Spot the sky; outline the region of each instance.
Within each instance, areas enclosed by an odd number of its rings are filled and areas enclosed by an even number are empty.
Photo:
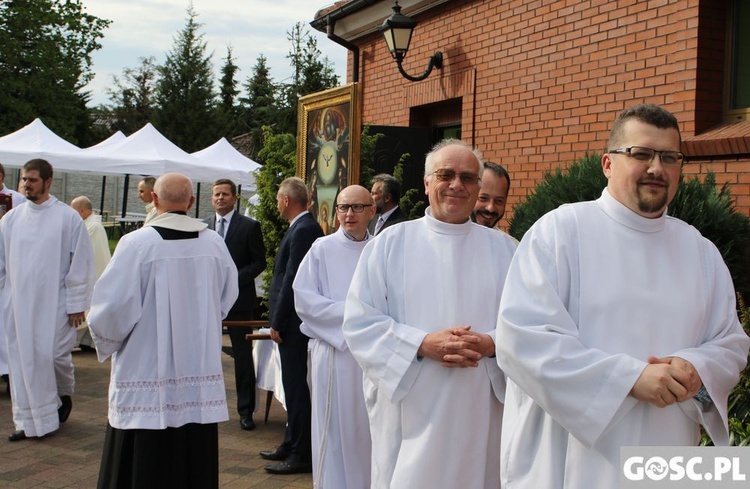
[[[212,60],[216,83],[227,53],[227,46],[231,46],[239,71],[236,77],[240,88],[252,72],[259,55],[265,55],[273,82],[279,83],[289,79],[292,74],[287,55],[292,47],[286,36],[296,22],[303,22],[308,30],[317,40],[318,49],[330,60],[342,85],[346,82],[346,49],[330,40],[308,25],[317,11],[332,4],[333,0],[192,0],[194,11],[198,14],[197,22],[203,24],[199,30],[207,44],[207,53],[213,53]],[[137,68],[140,64],[139,58],[153,56],[158,64],[163,64],[167,53],[173,49],[175,36],[186,26],[189,0],[82,0],[87,12],[98,17],[111,20],[112,24],[104,31],[104,38],[100,40],[102,48],[92,54],[94,78],[85,89],[91,92],[91,106],[110,103],[105,89],[112,86],[112,76],[121,76],[124,68]]]

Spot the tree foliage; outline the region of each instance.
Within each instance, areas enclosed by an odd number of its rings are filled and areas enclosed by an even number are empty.
[[[10,133],[29,123],[36,117],[42,118],[47,126],[61,136],[77,144],[86,144],[90,125],[85,107],[89,97],[82,89],[93,76],[91,69],[91,54],[100,48],[99,40],[110,21],[87,14],[81,2],[73,0],[7,0],[0,2],[0,98],[0,133]]]
[[[107,90],[112,104],[111,112],[112,120],[111,129],[115,131],[119,130],[128,135],[140,129],[147,123],[151,121],[155,110],[155,91],[159,72],[154,57],[139,58],[140,65],[135,68],[124,68],[121,77],[113,76],[113,87]]]
[[[235,63],[231,46],[227,46],[227,55],[221,68],[221,77],[219,81],[219,99],[217,109],[217,120],[221,135],[232,137],[236,135],[241,131],[240,108],[238,102],[239,92],[237,79],[236,79],[239,68]]]
[[[258,157],[264,164],[257,174],[256,182],[259,199],[259,203],[255,210],[255,217],[261,225],[266,251],[266,257],[267,267],[262,276],[265,290],[269,289],[275,258],[282,238],[289,224],[279,216],[276,197],[277,190],[284,179],[295,175],[296,159],[296,139],[294,135],[287,133],[275,133],[271,127],[263,126],[263,146],[259,152]]]
[[[287,57],[290,61],[293,69],[292,81],[281,86],[278,123],[277,131],[281,133],[285,132],[296,133],[298,100],[302,96],[338,86],[339,81],[334,69],[327,57],[322,57],[322,53],[318,50],[316,38],[312,37],[302,22],[298,22],[286,36],[293,46]]]
[[[157,108],[154,114],[154,125],[170,140],[185,151],[192,152],[206,147],[216,142],[220,135],[216,126],[215,97],[212,70],[211,55],[206,53],[206,42],[199,30],[202,24],[197,22],[197,13],[190,5],[185,27],[177,34],[173,48],[167,55],[164,65],[159,68],[160,78],[157,84],[156,92]]]
[[[278,112],[278,107],[276,98],[277,88],[273,83],[267,63],[267,59],[261,54],[257,59],[252,76],[248,78],[244,86],[248,96],[240,99],[243,115],[242,113],[243,126],[250,136],[249,153],[251,158],[255,158],[262,145],[263,126],[274,127]]]

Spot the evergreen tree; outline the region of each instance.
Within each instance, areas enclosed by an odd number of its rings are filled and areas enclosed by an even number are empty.
[[[61,136],[77,144],[86,144],[89,125],[86,104],[90,96],[81,89],[94,77],[91,68],[91,53],[101,48],[99,41],[110,21],[87,14],[80,1],[37,0],[7,0],[0,3],[0,100],[0,135],[12,132],[29,123],[36,117],[41,118],[47,126]]]
[[[278,120],[278,132],[296,133],[298,100],[302,96],[338,86],[338,78],[330,61],[327,57],[323,57],[317,46],[317,42],[304,27],[304,23],[298,22],[286,36],[293,46],[287,57],[290,61],[293,69],[292,82],[282,86],[280,101],[280,112]]]
[[[155,89],[158,79],[158,68],[153,57],[139,58],[140,64],[137,68],[124,68],[121,79],[113,75],[113,82],[114,88],[108,88],[107,92],[112,102],[111,111],[112,122],[111,127],[113,132],[119,130],[128,136],[143,127],[146,123],[151,122],[155,109]]]
[[[199,30],[202,24],[197,22],[197,14],[191,5],[188,9],[188,18],[185,27],[176,35],[174,47],[167,55],[165,64],[158,69],[160,76],[156,89],[157,108],[154,113],[154,124],[168,139],[187,152],[193,152],[215,143],[221,134],[216,122],[215,97],[212,69],[211,55],[206,53],[206,44]]]
[[[219,100],[217,117],[219,126],[221,129],[221,134],[230,137],[236,136],[241,129],[240,120],[240,108],[238,104],[238,99],[239,91],[237,87],[237,83],[236,76],[239,69],[232,54],[232,49],[230,45],[227,48],[227,55],[221,68],[221,76],[219,84]]]
[[[245,130],[249,132],[250,142],[248,151],[251,158],[255,158],[262,145],[262,126],[274,127],[278,110],[276,99],[277,88],[273,83],[267,64],[267,59],[261,54],[257,59],[256,64],[253,68],[253,74],[246,82],[244,86],[248,97],[240,99],[243,112],[243,119]]]

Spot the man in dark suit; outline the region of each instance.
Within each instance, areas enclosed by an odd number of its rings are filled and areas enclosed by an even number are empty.
[[[261,458],[279,462],[266,466],[264,470],[274,474],[289,474],[311,472],[311,404],[309,388],[307,382],[307,346],[309,338],[300,332],[301,321],[295,309],[292,285],[301,262],[315,240],[323,236],[323,232],[311,214],[307,211],[309,196],[304,180],[291,176],[282,182],[277,193],[277,206],[281,218],[289,221],[290,225],[280,244],[275,263],[273,275],[269,291],[269,312],[272,338],[278,345],[280,354],[283,384],[287,409],[287,425],[283,442],[274,451],[260,451]]]
[[[238,270],[239,286],[239,296],[225,320],[252,320],[256,302],[255,279],[266,267],[265,249],[260,224],[255,220],[240,214],[234,210],[237,200],[237,191],[235,183],[227,179],[219,179],[212,186],[212,203],[216,214],[205,220],[210,229],[217,231],[224,239],[230,254]],[[252,416],[255,409],[256,379],[252,353],[252,341],[245,339],[246,334],[251,333],[253,329],[244,327],[228,327],[235,366],[235,375],[237,395],[237,408],[240,418],[240,425],[243,430],[254,430],[255,424]]]
[[[371,194],[376,206],[377,213],[367,226],[370,234],[375,235],[379,234],[382,230],[394,224],[408,220],[407,216],[402,213],[398,205],[401,195],[401,184],[396,178],[388,174],[383,173],[375,176],[372,180],[372,185]]]

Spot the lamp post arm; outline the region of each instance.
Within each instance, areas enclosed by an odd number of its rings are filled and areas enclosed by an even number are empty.
[[[442,69],[443,59],[442,53],[438,51],[429,59],[429,63],[425,71],[422,75],[417,76],[413,76],[406,73],[402,66],[402,60],[400,57],[396,59],[399,70],[403,77],[411,81],[415,82],[420,81],[425,79],[429,76],[433,69],[433,68]]]

